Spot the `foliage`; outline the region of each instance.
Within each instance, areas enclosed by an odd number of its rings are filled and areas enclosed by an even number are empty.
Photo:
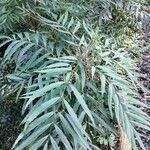
[[[18,137],[13,147],[16,150],[28,149],[35,150],[40,148],[47,149],[78,149],[100,149],[102,144],[107,145],[112,148],[114,147],[114,137],[119,137],[118,127],[122,127],[127,135],[133,149],[137,149],[138,143],[144,150],[144,146],[140,138],[140,134],[136,130],[137,126],[149,130],[149,118],[142,110],[143,107],[147,107],[143,103],[138,101],[138,89],[141,88],[145,90],[138,82],[139,75],[134,63],[128,55],[127,50],[122,41],[122,36],[116,34],[118,26],[112,32],[115,37],[109,35],[113,35],[107,32],[107,22],[112,24],[110,20],[112,15],[117,11],[123,15],[128,19],[129,13],[122,14],[121,10],[126,10],[125,4],[120,1],[90,1],[70,1],[54,0],[50,1],[46,0],[33,2],[23,1],[17,0],[15,4],[17,9],[11,10],[13,7],[7,7],[5,2],[1,13],[7,13],[6,17],[6,21],[2,22],[1,31],[5,30],[4,35],[0,36],[1,42],[0,47],[9,44],[1,61],[1,66],[5,67],[7,62],[15,64],[12,73],[7,74],[7,79],[11,87],[12,91],[16,91],[16,100],[20,99],[24,99],[24,103],[22,113],[27,113],[26,117],[23,119],[24,129]],[[27,24],[23,27],[14,29],[15,20],[12,20],[15,15],[14,11],[16,11],[16,21]],[[9,15],[8,10],[12,11],[13,16]],[[2,87],[3,92],[5,95],[5,87]],[[9,33],[4,29],[10,29]],[[120,20],[118,24],[125,21]],[[103,22],[99,26],[99,21]],[[11,4],[11,0],[7,4]]]

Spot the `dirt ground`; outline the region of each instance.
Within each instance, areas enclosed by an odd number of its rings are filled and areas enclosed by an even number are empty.
[[[138,66],[140,70],[141,73],[144,74],[145,77],[140,79],[140,81],[149,91],[150,89],[150,48],[146,49],[145,51],[141,52],[141,56],[142,60],[141,63],[138,64]],[[144,144],[146,148],[146,150],[150,150],[150,131],[142,130],[144,129],[140,129],[138,130],[142,133],[143,137],[142,137]],[[145,107],[144,111],[150,116],[150,94],[141,93],[141,97],[140,100],[144,102],[149,108],[146,109]],[[150,45],[150,43],[147,44]]]
[[[4,100],[6,101],[1,100],[3,101],[0,101],[0,150],[10,150],[12,146],[20,132],[21,132],[22,128],[20,125],[21,122],[23,118],[22,119],[21,113],[21,109],[22,105],[19,101],[19,103],[13,103],[9,100]]]

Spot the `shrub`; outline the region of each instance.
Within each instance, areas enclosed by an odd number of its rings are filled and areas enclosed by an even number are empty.
[[[22,114],[27,113],[23,121],[24,129],[14,144],[13,148],[17,150],[26,149],[37,149],[41,148],[45,149],[100,149],[102,145],[109,145],[112,149],[115,143],[115,139],[119,138],[123,132],[133,149],[137,149],[138,143],[144,150],[144,146],[140,138],[140,134],[136,130],[137,126],[149,130],[149,117],[142,110],[145,105],[138,100],[138,89],[141,88],[145,90],[138,82],[139,75],[134,63],[129,56],[120,36],[113,37],[109,34],[105,34],[95,20],[100,20],[105,21],[101,24],[105,27],[105,22],[111,18],[111,14],[110,9],[114,10],[123,9],[124,4],[120,2],[90,1],[85,2],[83,1],[58,1],[45,1],[33,3],[18,1],[16,8],[22,14],[16,15],[19,17],[18,21],[24,22],[31,21],[27,27],[22,30],[18,29],[18,33],[11,31],[0,37],[2,42],[0,47],[9,43],[2,60],[1,66],[5,66],[7,62],[16,64],[12,73],[6,75],[7,79],[10,81],[12,89],[16,90],[16,97],[24,100],[24,104]],[[4,11],[8,13],[7,7],[4,7]],[[13,20],[11,26],[15,26]],[[13,32],[13,36],[9,34]],[[103,9],[108,11],[102,11]]]

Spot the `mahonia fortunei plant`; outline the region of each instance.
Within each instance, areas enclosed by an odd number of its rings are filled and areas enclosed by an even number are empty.
[[[1,66],[5,66],[6,62],[15,63],[15,67],[13,73],[7,74],[7,78],[16,92],[16,100],[23,99],[24,103],[22,113],[26,115],[22,122],[24,128],[11,149],[20,150],[26,149],[33,150],[41,149],[46,150],[52,149],[56,150],[60,149],[73,150],[71,149],[80,150],[101,149],[103,144],[113,148],[112,139],[120,137],[120,129],[124,131],[130,144],[133,149],[138,149],[138,144],[143,150],[145,149],[139,134],[136,129],[136,126],[149,130],[150,121],[148,115],[141,110],[147,106],[137,99],[138,95],[138,88],[146,89],[139,84],[138,79],[139,75],[133,60],[130,58],[126,49],[120,42],[117,37],[111,37],[102,33],[100,26],[95,23],[95,18],[105,20],[110,18],[112,6],[121,9],[123,4],[121,1],[86,1],[71,1],[53,0],[51,1],[45,0],[39,2],[37,7],[31,3],[21,1],[17,1],[17,8],[20,13],[20,20],[26,22],[30,17],[33,22],[31,24],[36,26],[36,32],[30,25],[30,31],[27,27],[26,32],[19,31],[9,36],[6,34],[0,37],[1,41],[0,47],[8,43],[8,46],[1,62]],[[102,18],[95,14],[101,10]]]

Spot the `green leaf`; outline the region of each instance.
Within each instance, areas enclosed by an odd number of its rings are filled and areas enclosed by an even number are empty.
[[[15,142],[12,147],[12,149],[14,149],[20,140],[24,137],[24,133],[22,131],[18,136],[16,140],[15,141]]]
[[[84,135],[90,140],[90,139],[83,127],[78,118],[73,109],[72,109],[67,101],[64,101],[65,105],[67,109],[67,110],[72,118],[72,120],[78,129],[79,129],[80,133],[82,133]]]
[[[74,135],[75,134],[71,126],[67,120],[68,119],[65,119],[63,115],[59,113],[60,118],[62,123],[63,124],[67,131],[68,132],[72,135]]]
[[[15,81],[22,81],[23,79],[18,76],[17,76],[14,74],[10,74],[6,76],[8,79]]]
[[[80,70],[81,74],[81,79],[82,91],[83,91],[85,86],[86,78],[85,70],[83,64],[79,63]]]
[[[35,54],[30,57],[30,58],[22,68],[19,68],[23,71],[25,71],[25,70],[30,68],[32,65],[33,63],[34,65],[34,62],[38,57],[40,53],[41,53],[43,49],[42,48],[38,50],[38,52],[37,50]]]
[[[73,31],[73,34],[75,34],[79,29],[81,25],[82,24],[78,21]]]
[[[68,17],[68,12],[66,12],[62,23],[64,26],[67,21]]]
[[[134,125],[147,130],[150,131],[150,127],[147,125],[145,125],[141,123],[135,121],[131,121]]]
[[[105,91],[106,82],[106,78],[105,75],[102,74],[100,78],[101,80],[101,91],[102,97],[104,95]]]
[[[51,137],[50,137],[53,149],[54,150],[60,150],[58,145],[55,140]]]
[[[17,102],[21,93],[22,92],[25,85],[25,81],[22,81],[20,88],[17,93],[16,98],[16,102]]]
[[[83,34],[80,40],[79,45],[79,46],[84,45],[85,45],[86,41],[84,35],[85,34]]]
[[[38,58],[34,61],[30,67],[31,68],[36,68],[36,65],[40,65],[39,68],[40,68],[42,62],[43,62],[48,58],[50,54],[48,53],[47,53],[42,56]],[[43,64],[42,63],[42,65],[43,65]]]
[[[84,133],[83,135],[80,129],[76,126],[76,122],[73,122],[75,121],[71,118],[73,117],[67,116],[68,119],[74,130],[77,134],[78,135],[74,134],[73,135],[74,139],[78,141],[78,145],[79,144],[85,148],[90,149],[89,144],[89,140],[90,142],[91,144],[91,141],[89,137],[87,136],[85,137]]]
[[[139,135],[135,129],[134,130],[133,128],[136,139],[140,145],[142,149],[142,150],[146,150],[146,149]]]
[[[12,42],[7,48],[5,52],[4,56],[6,59],[7,56],[16,44],[17,44],[21,41],[15,40],[17,41],[12,41]]]
[[[72,17],[67,27],[68,29],[73,25],[74,21],[73,17]]]
[[[92,36],[89,30],[88,29],[86,24],[84,20],[83,22],[83,26],[86,31],[91,38]]]
[[[43,88],[27,93],[26,92],[26,96],[23,98],[29,98],[29,99],[26,104],[25,106],[25,110],[31,102],[35,99],[44,95],[45,94],[47,94],[45,93],[57,87],[59,87],[65,83],[63,82],[55,82],[57,83],[53,83],[49,85],[43,87]]]
[[[4,46],[8,43],[12,41],[12,39],[9,39],[0,44],[0,48]]]
[[[47,125],[46,125],[32,133],[29,137],[22,142],[19,146],[14,149],[16,150],[23,150],[24,148],[28,146],[35,140],[43,133],[50,127],[50,124],[49,124]]]
[[[116,133],[115,129],[111,126],[110,122],[106,123],[108,122],[106,122],[100,117],[95,113],[93,111],[92,115],[93,113],[94,118],[97,118],[95,119],[99,122],[98,123],[111,132],[113,132],[115,135]]]
[[[115,108],[115,115],[117,119],[119,125],[121,123],[120,120],[120,115],[119,111],[120,113],[119,108],[119,99],[117,94],[116,93],[113,97]]]
[[[50,112],[48,113],[47,113],[43,115],[40,117],[39,117],[32,122],[29,122],[28,119],[30,116],[33,117],[31,115],[27,115],[27,117],[21,122],[23,123],[27,123],[25,125],[25,129],[24,130],[25,134],[27,134],[34,129],[39,126],[41,126],[39,125],[45,122],[45,121],[54,115],[54,112]],[[44,110],[43,111],[44,113]]]
[[[38,84],[39,88],[43,88],[42,79],[42,75],[40,73],[38,76]]]
[[[67,67],[71,65],[67,63],[55,63],[50,65],[49,65],[45,67],[44,68],[44,69],[48,68],[52,68],[63,67]]]
[[[90,118],[93,124],[95,124],[94,121],[93,116],[92,118],[91,112],[88,107],[85,101],[82,96],[78,91],[73,85],[70,85],[70,87],[72,90],[74,94],[79,102],[83,109],[87,114]]]
[[[44,146],[43,150],[48,150],[48,142],[46,142]]]
[[[70,67],[66,68],[62,68],[50,69],[45,69],[38,71],[35,72],[41,73],[45,73],[54,75],[57,74],[61,74],[66,73],[72,70],[72,68]]]
[[[36,44],[32,43],[30,44],[29,44],[20,50],[20,53],[18,57],[18,61],[21,62],[22,60],[23,59],[24,59],[23,55],[31,48]]]
[[[55,127],[56,131],[59,136],[60,139],[64,145],[66,149],[67,150],[72,150],[72,148],[67,138],[62,131],[56,124]]]
[[[55,97],[57,98],[53,98],[48,101],[44,102],[31,113],[33,114],[29,116],[27,120],[28,123],[32,122],[36,117],[44,111],[46,110],[57,102],[59,102],[57,101],[61,98],[59,97]],[[53,115],[53,112],[52,113]]]
[[[141,114],[136,114],[133,112],[128,112],[128,115],[134,119],[135,120],[137,121],[135,122],[139,122],[144,124],[147,125],[149,124],[150,120],[147,119],[149,118],[144,118],[146,117],[139,115]]]
[[[96,70],[96,69],[93,65],[92,67],[92,78],[93,80]]]
[[[39,140],[35,142],[35,144],[30,147],[29,150],[38,150],[46,140],[47,140],[48,136],[46,136],[44,137]]]
[[[5,57],[8,61],[12,56],[13,54],[17,52],[19,48],[27,43],[26,41],[20,42],[20,41],[12,47],[11,48],[9,52],[8,52],[8,48],[7,50],[8,54],[7,52],[7,56],[5,52],[6,57],[5,55]]]
[[[108,105],[111,116],[113,119],[112,107],[113,93],[114,93],[113,88],[113,84],[111,83],[109,84],[108,93]]]

